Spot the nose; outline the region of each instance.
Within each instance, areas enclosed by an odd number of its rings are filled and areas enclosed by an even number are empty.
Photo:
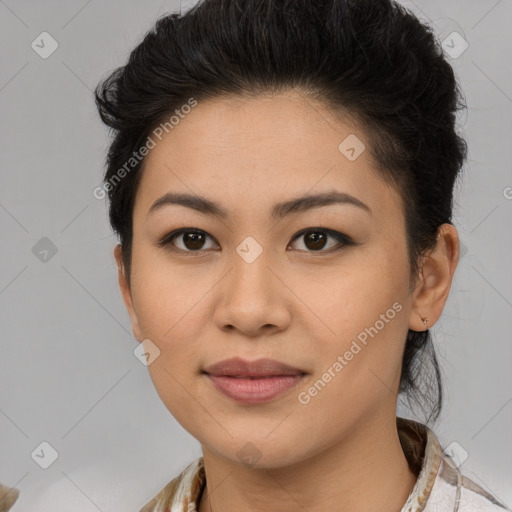
[[[218,296],[213,319],[216,326],[223,331],[237,330],[246,336],[255,337],[262,335],[267,335],[287,329],[290,325],[292,301],[293,295],[287,288],[281,267],[271,260],[270,255],[263,251],[255,260],[235,254],[232,260],[233,264],[227,276],[220,282],[216,292]]]

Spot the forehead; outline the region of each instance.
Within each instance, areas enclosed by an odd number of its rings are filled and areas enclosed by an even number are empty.
[[[335,190],[351,194],[365,203],[390,208],[397,205],[397,193],[381,179],[369,151],[367,136],[356,123],[349,118],[341,120],[324,106],[296,92],[247,98],[227,97],[200,102],[169,129],[160,135],[161,140],[154,137],[156,144],[146,158],[142,179],[137,194],[134,215],[146,215],[153,202],[168,191],[191,193],[214,198],[235,214],[257,210],[299,195]]]

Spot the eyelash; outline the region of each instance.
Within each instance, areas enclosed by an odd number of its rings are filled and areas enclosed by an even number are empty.
[[[327,250],[323,250],[321,249],[317,251],[309,250],[300,250],[300,252],[304,252],[316,254],[320,254],[325,253],[330,254],[340,251],[346,247],[354,245],[358,245],[349,237],[336,231],[330,229],[319,227],[314,227],[305,229],[297,233],[292,239],[290,243],[304,235],[313,232],[321,232],[333,237],[339,242],[338,246],[331,247]],[[181,228],[181,229],[173,231],[164,236],[158,243],[158,247],[165,247],[167,250],[189,256],[193,256],[199,253],[210,251],[201,249],[195,251],[189,250],[185,250],[174,247],[172,241],[176,237],[185,233],[204,234],[214,240],[213,237],[204,231],[196,228]]]

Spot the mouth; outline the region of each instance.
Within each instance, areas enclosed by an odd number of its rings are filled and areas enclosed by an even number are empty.
[[[307,373],[302,370],[271,359],[262,359],[250,362],[239,358],[232,358],[215,364],[202,371],[214,385],[216,389],[224,395],[238,402],[253,404],[267,402],[280,396],[298,385]]]
[[[203,372],[209,375],[218,376],[225,376],[239,378],[260,378],[282,376],[293,376],[302,375],[307,373],[303,370],[272,359],[261,359],[253,361],[247,361],[238,357],[224,360],[207,367]]]

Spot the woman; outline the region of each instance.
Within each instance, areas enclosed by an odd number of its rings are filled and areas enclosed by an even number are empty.
[[[201,512],[329,510],[350,511],[502,511],[508,508],[462,474],[426,424],[439,417],[443,392],[429,328],[438,321],[448,297],[459,256],[458,232],[451,222],[453,188],[466,156],[466,145],[454,128],[460,98],[455,77],[431,31],[407,10],[388,0],[205,0],[182,16],[174,14],[161,18],[131,54],[128,62],[97,87],[96,99],[102,120],[116,132],[109,150],[104,187],[96,192],[109,196],[111,225],[121,239],[114,252],[122,296],[156,390],[169,411],[201,445],[203,454],[144,506],[141,512],[197,510]],[[428,411],[425,424],[395,415],[399,392]]]

